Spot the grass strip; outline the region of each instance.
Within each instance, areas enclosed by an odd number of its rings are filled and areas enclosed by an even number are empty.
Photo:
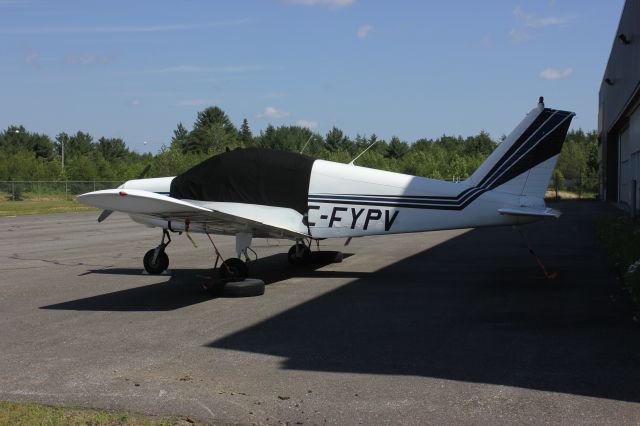
[[[635,303],[640,307],[640,222],[627,217],[605,218],[597,224],[597,235],[603,245],[608,252],[623,278],[626,287],[630,293]]]
[[[46,426],[88,425],[97,426],[107,425],[112,426],[127,426],[131,425],[150,426],[166,426],[199,424],[190,419],[168,418],[155,418],[130,414],[125,412],[117,412],[71,407],[56,407],[33,403],[0,401],[0,425],[31,426],[31,425]]]
[[[72,196],[67,197],[64,194],[60,195],[48,195],[44,196],[26,195],[23,200],[17,201],[13,201],[6,199],[9,197],[2,197],[0,204],[0,216],[10,216],[57,213],[91,211],[98,211],[96,208],[78,203]]]

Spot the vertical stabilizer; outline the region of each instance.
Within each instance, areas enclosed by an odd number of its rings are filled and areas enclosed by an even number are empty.
[[[495,150],[468,180],[471,185],[486,190],[494,190],[519,195],[543,197],[563,144],[572,118],[575,114],[571,112],[546,108],[541,97],[538,106],[530,111],[521,122]]]

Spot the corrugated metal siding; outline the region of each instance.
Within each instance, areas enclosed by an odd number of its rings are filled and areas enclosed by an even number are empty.
[[[624,112],[640,83],[640,0],[627,0],[625,4],[606,69],[600,89],[599,95],[602,114],[600,131],[606,133],[612,130],[618,119]],[[623,34],[632,42],[626,45],[618,39],[619,34]],[[614,85],[610,85],[605,82],[606,77],[614,81]]]

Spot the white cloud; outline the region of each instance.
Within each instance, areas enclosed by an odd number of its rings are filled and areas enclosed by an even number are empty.
[[[567,23],[569,19],[554,16],[544,17],[538,17],[534,14],[530,13],[526,13],[520,6],[517,6],[513,12],[516,17],[523,22],[525,26],[533,28],[546,27],[546,26],[559,25]]]
[[[298,126],[310,129],[314,129],[318,127],[318,122],[311,120],[299,119],[296,123]]]
[[[112,26],[90,27],[43,27],[21,28],[0,28],[0,34],[99,34],[104,33],[108,34],[121,33],[152,33],[161,32],[182,31],[241,25],[251,21],[248,19],[233,20],[213,22],[202,24],[179,24],[146,26]]]
[[[258,119],[259,118],[266,118],[277,119],[287,117],[291,114],[290,113],[285,111],[279,110],[274,107],[270,106],[267,106],[264,111],[257,114]]]
[[[215,101],[217,100],[209,99],[186,99],[178,102],[176,105],[180,107],[188,107],[197,106],[212,105],[218,102]]]
[[[540,78],[548,80],[556,80],[566,78],[573,74],[573,68],[570,67],[563,69],[550,68],[543,70],[540,74]]]
[[[130,104],[132,105],[130,106],[136,107],[140,105],[141,103],[140,99],[133,99]]]
[[[512,42],[517,44],[522,43],[529,41],[533,39],[533,35],[530,33],[526,31],[517,29],[512,29],[509,33],[509,38]]]
[[[33,52],[29,54],[24,58],[24,63],[30,65],[37,63],[40,58],[40,54],[37,52]]]
[[[363,25],[365,26],[360,26],[357,30],[357,37],[361,39],[363,39],[367,37],[371,32],[373,30],[373,26],[369,25]]]
[[[105,54],[88,54],[70,55],[66,57],[66,63],[72,65],[82,65],[103,64],[111,63],[113,59],[113,55],[109,53]]]
[[[331,9],[336,9],[346,7],[352,5],[356,0],[285,0],[286,3],[303,5],[308,6],[318,6],[316,5],[327,7]]]

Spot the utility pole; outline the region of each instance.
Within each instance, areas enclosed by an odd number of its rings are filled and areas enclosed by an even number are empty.
[[[63,173],[64,171],[64,138],[61,138],[61,169]]]

